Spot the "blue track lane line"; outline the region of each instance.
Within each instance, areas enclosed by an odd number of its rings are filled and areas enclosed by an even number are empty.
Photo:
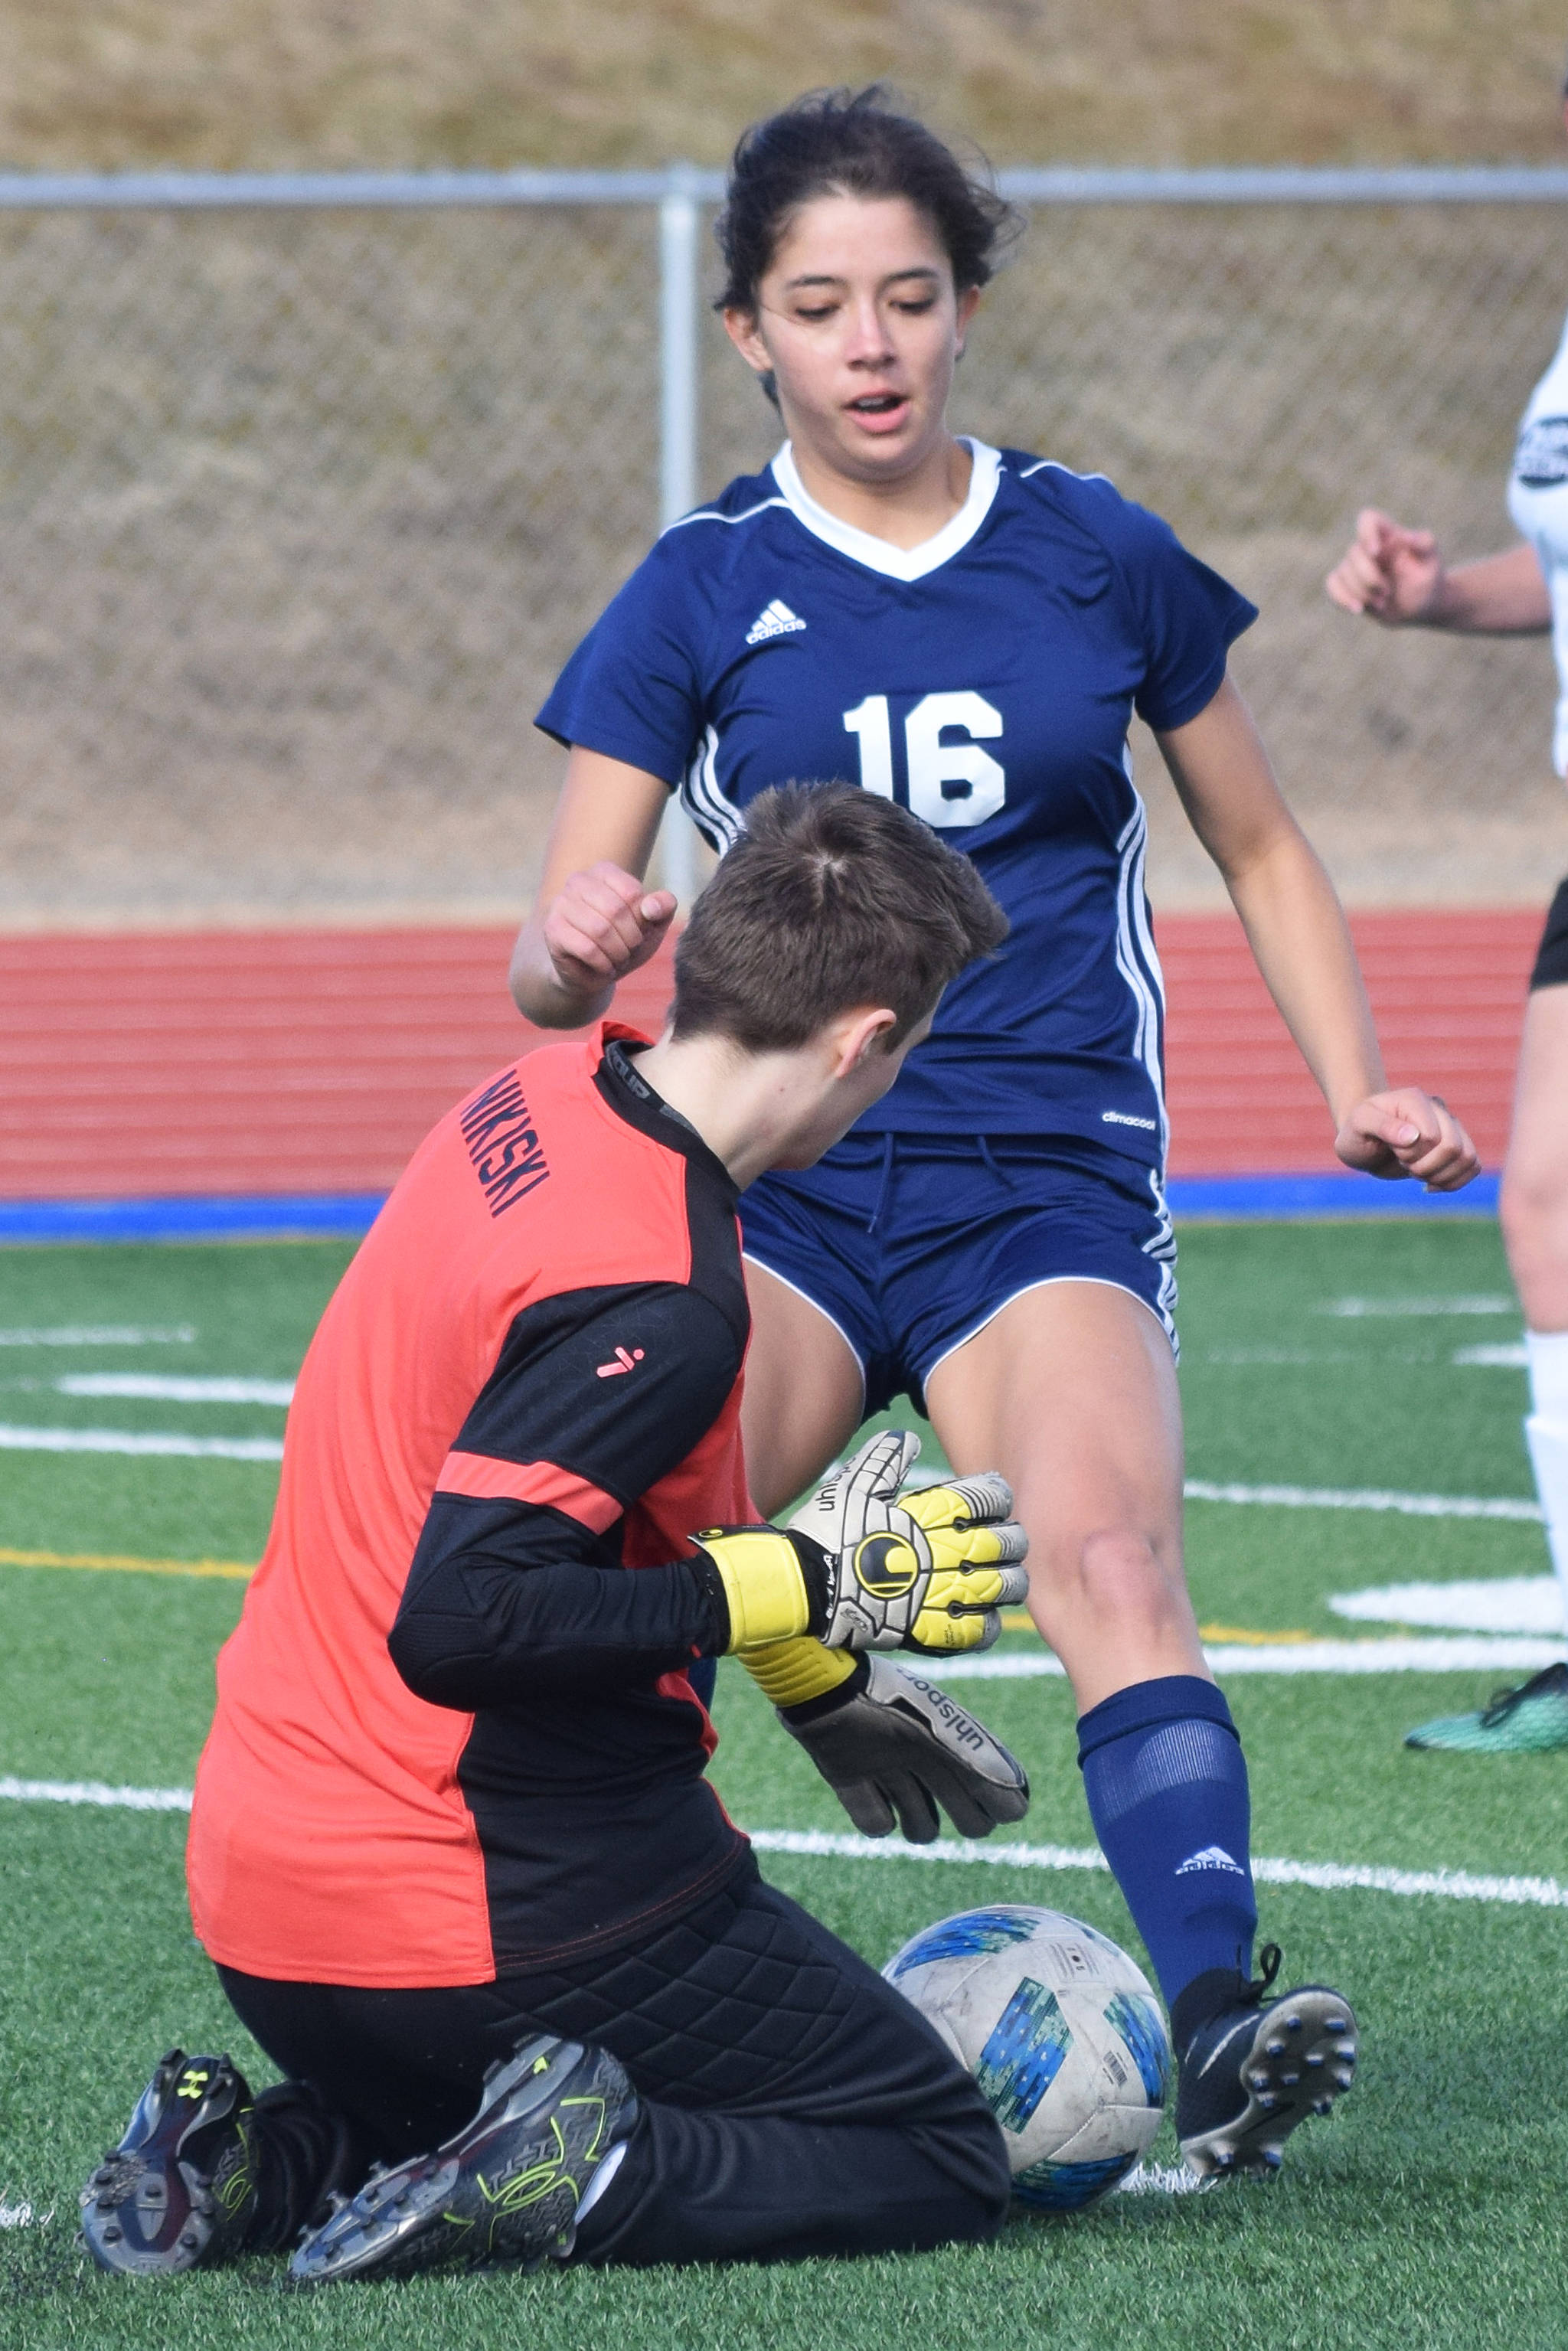
[[[1167,1184],[1167,1202],[1175,1218],[1189,1220],[1302,1220],[1396,1217],[1496,1217],[1500,1177],[1496,1172],[1484,1172],[1458,1194],[1428,1194],[1410,1181],[1387,1182],[1349,1171],[1320,1173],[1174,1176]]]
[[[386,1196],[379,1192],[321,1195],[149,1196],[141,1198],[0,1202],[0,1244],[55,1244],[73,1242],[152,1242],[316,1238],[361,1238],[369,1229]]]
[[[368,1230],[386,1196],[380,1193],[262,1196],[188,1196],[118,1199],[0,1202],[0,1244],[360,1238]],[[1395,1217],[1492,1217],[1497,1213],[1498,1176],[1487,1172],[1459,1195],[1427,1195],[1410,1183],[1387,1183],[1349,1172],[1172,1177],[1166,1189],[1170,1210],[1180,1220],[1301,1220]]]

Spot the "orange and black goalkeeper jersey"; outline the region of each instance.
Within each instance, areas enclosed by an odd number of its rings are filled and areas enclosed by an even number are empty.
[[[726,1645],[724,1607],[686,1540],[695,1527],[751,1520],[738,1435],[740,1374],[749,1331],[732,1182],[702,1140],[643,1082],[612,1028],[591,1044],[547,1049],[502,1071],[436,1126],[411,1163],[331,1301],[303,1365],[287,1426],[277,1508],[266,1554],[218,1666],[218,1706],[196,1780],[187,1870],[196,1933],[215,1960],[266,1978],[379,1986],[464,1985],[558,1955],[612,1947],[703,1898],[746,1851],[703,1774],[716,1739],[684,1668]]]

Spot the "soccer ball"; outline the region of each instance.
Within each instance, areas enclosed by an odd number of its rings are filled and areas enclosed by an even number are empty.
[[[1016,2198],[1028,2206],[1054,2210],[1080,2210],[1109,2191],[1134,2167],[1157,2134],[1173,2070],[1171,2048],[1161,2008],[1144,1974],[1114,1942],[1077,1920],[1035,1906],[1006,1905],[964,1912],[923,1929],[888,1962],[883,1972],[923,2014],[978,2084],[1006,2134]]]

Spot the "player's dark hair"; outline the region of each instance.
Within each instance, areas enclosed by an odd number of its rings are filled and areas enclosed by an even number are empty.
[[[959,293],[986,285],[995,271],[1001,246],[1018,233],[1022,220],[997,192],[984,168],[969,169],[920,120],[897,110],[886,89],[874,85],[856,92],[844,88],[810,92],[746,131],[734,151],[726,199],[715,230],[726,268],[726,284],[716,308],[756,311],[758,287],[791,217],[802,205],[823,194],[906,199],[932,223],[946,252]]]
[[[932,1008],[941,990],[972,960],[994,953],[1008,934],[1009,922],[967,858],[949,848],[923,822],[899,805],[848,783],[771,789],[748,804],[745,830],[696,903],[675,952],[674,1038],[721,1034],[752,1052],[798,1049],[838,1015],[861,1008],[890,1008],[897,1017],[887,1042],[894,1045]]]

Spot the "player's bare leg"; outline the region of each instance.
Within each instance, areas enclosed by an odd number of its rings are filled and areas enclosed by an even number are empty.
[[[999,1468],[1013,1488],[1017,1514],[1030,1534],[1030,1610],[1040,1631],[1069,1673],[1081,1713],[1132,1684],[1167,1675],[1208,1677],[1185,1583],[1182,1547],[1183,1444],[1179,1398],[1170,1343],[1155,1314],[1128,1292],[1103,1283],[1063,1280],[1026,1291],[931,1373],[926,1397],[933,1423],[956,1470]]]
[[[1030,1541],[1031,1614],[1073,1682],[1084,1783],[1098,1835],[1153,1959],[1168,2002],[1181,2068],[1176,2123],[1184,2157],[1197,2172],[1272,2170],[1288,2134],[1309,2114],[1327,2115],[1354,2077],[1358,2034],[1351,2008],[1328,1987],[1311,1985],[1267,2001],[1280,1954],[1267,1948],[1261,1981],[1249,1977],[1254,1908],[1248,1855],[1249,1809],[1244,1761],[1227,1705],[1208,1675],[1184,1578],[1181,1540],[1183,1448],[1179,1400],[1170,1344],[1155,1315],[1134,1296],[1108,1285],[1070,1280],[1028,1290],[933,1371],[925,1386],[933,1423],[957,1470],[997,1465],[1009,1479]]]
[[[745,1270],[754,1332],[747,1364],[741,1428],[751,1495],[766,1517],[777,1515],[819,1479],[827,1467],[845,1450],[863,1416],[863,1383],[857,1360],[833,1322],[816,1306],[768,1270],[747,1258]]]
[[[1503,1176],[1500,1208],[1502,1228],[1510,1266],[1531,1331],[1548,1333],[1568,1332],[1568,985],[1537,988],[1528,999],[1519,1059],[1513,1121]]]
[[[779,1719],[807,1751],[861,1832],[879,1837],[897,1827],[908,1842],[925,1844],[938,1836],[943,1811],[962,1835],[977,1838],[1022,1817],[1030,1802],[1027,1777],[1016,1759],[980,1724],[887,1656],[863,1661],[839,1685],[840,1660],[832,1660],[821,1694],[841,1687],[842,1703],[824,1711],[815,1670],[798,1682],[798,1666],[786,1664],[781,1682],[760,1653],[753,1652],[747,1667],[779,1709]],[[859,1364],[834,1323],[799,1292],[749,1259],[746,1269],[754,1327],[741,1422],[752,1498],[768,1516],[779,1516],[848,1447],[864,1410]]]
[[[1517,1074],[1514,1115],[1501,1187],[1500,1219],[1510,1268],[1524,1311],[1532,1393],[1525,1435],[1545,1520],[1549,1548],[1568,1610],[1568,984],[1536,987],[1528,999]],[[1406,1736],[1409,1746],[1474,1752],[1542,1751],[1568,1748],[1568,1667],[1558,1664],[1502,1692],[1482,1710],[1425,1722]]]

